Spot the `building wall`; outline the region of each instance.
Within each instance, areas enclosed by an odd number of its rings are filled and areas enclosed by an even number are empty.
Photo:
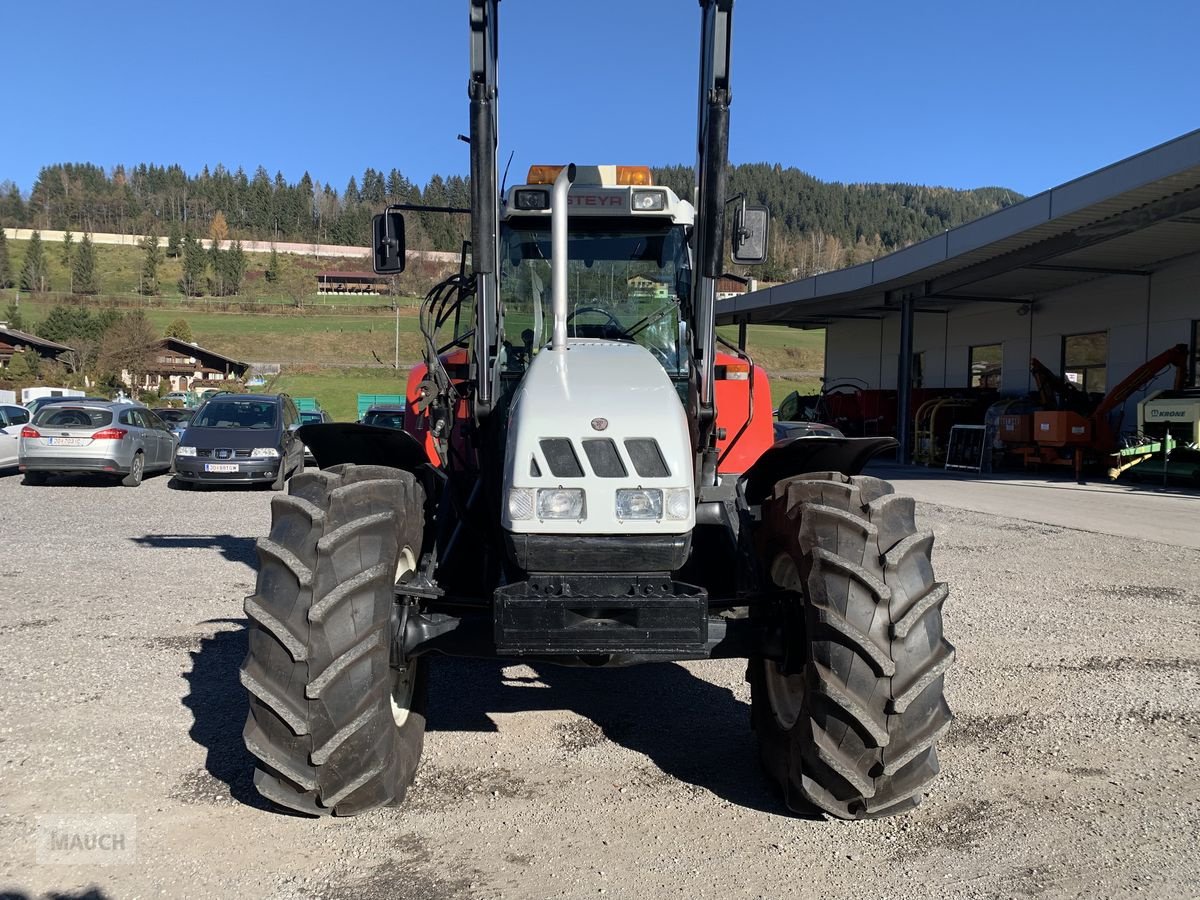
[[[1177,343],[1190,344],[1192,321],[1200,318],[1200,254],[1173,263],[1150,276],[1111,276],[1050,294],[1038,300],[1027,315],[1015,303],[965,304],[945,315],[922,313],[915,314],[913,352],[924,353],[924,387],[964,387],[968,385],[969,352],[973,345],[1002,344],[1002,393],[1019,396],[1035,388],[1028,370],[1031,355],[1054,371],[1061,372],[1063,336],[1101,331],[1108,332],[1107,384],[1110,389],[1141,364]],[[881,321],[843,320],[828,326],[826,342],[826,376],[829,382],[850,378],[860,379],[872,388],[894,389],[898,379],[899,315],[889,315]],[[1152,390],[1170,387],[1174,371],[1163,374],[1148,390],[1136,393],[1127,404],[1125,422],[1136,422],[1136,403]]]

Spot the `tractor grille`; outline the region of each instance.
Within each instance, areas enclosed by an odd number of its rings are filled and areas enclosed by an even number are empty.
[[[560,478],[579,478],[584,476],[583,470],[569,438],[546,438],[539,441],[540,447],[553,476]]]
[[[645,478],[658,477],[667,477],[671,474],[663,457],[657,441],[651,438],[638,438],[625,440],[625,448],[638,475]]]
[[[606,478],[619,477],[625,477],[627,473],[625,466],[620,457],[614,441],[610,439],[591,439],[582,441],[584,450],[592,469],[597,476]]]
[[[608,438],[582,439],[582,446],[591,470],[596,476],[604,478],[622,478],[628,476],[628,468],[616,442]],[[571,438],[541,438],[539,445],[551,475],[557,478],[582,478],[585,473]],[[632,438],[624,441],[625,451],[638,476],[645,478],[668,478],[671,474],[657,441],[652,438]],[[536,458],[530,460],[530,477],[539,477],[543,474]]]

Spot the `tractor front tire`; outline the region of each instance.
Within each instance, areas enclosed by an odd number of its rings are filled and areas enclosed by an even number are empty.
[[[749,661],[753,720],[765,769],[784,791],[787,807],[801,814],[823,813],[847,820],[892,815],[914,807],[938,769],[935,744],[951,724],[952,715],[943,695],[943,676],[954,660],[954,648],[943,639],[941,607],[948,593],[945,585],[934,581],[930,555],[934,535],[916,529],[913,499],[894,494],[889,484],[877,478],[815,472],[779,482],[763,507],[757,545],[764,568],[780,591],[777,613],[784,623],[786,658],[783,663],[760,658]]]
[[[349,815],[400,802],[413,778],[422,752],[425,724],[425,661],[411,659],[405,668],[392,665],[392,641],[398,626],[393,584],[414,568],[421,552],[424,524],[424,491],[410,473],[386,467],[345,465],[295,475],[287,495],[273,497],[271,534],[257,543],[260,566],[255,593],[246,599],[250,649],[239,674],[251,703],[243,740],[257,760],[254,782],[260,794],[279,805],[309,815]]]

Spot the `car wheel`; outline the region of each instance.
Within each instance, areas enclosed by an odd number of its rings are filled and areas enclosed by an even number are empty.
[[[128,487],[139,487],[143,479],[145,462],[143,453],[139,451],[135,454],[132,462],[130,471],[121,481],[122,485]]]
[[[46,473],[38,472],[25,472],[23,479],[23,485],[40,486],[45,484],[47,477]]]

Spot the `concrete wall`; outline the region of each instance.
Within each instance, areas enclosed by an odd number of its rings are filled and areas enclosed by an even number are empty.
[[[946,315],[919,313],[915,315],[913,350],[924,355],[924,387],[964,387],[968,385],[969,351],[973,345],[1002,344],[1002,391],[1007,395],[1023,395],[1034,388],[1029,371],[1029,358],[1034,356],[1055,372],[1061,371],[1062,342],[1065,335],[1102,331],[1108,334],[1107,384],[1110,389],[1145,361],[1176,343],[1190,344],[1192,321],[1200,318],[1200,255],[1184,258],[1150,276],[1112,276],[1050,294],[1037,300],[1029,314],[1021,314],[1016,304],[963,303]],[[825,374],[830,381],[853,377],[866,382],[870,388],[896,388],[900,316],[892,314],[880,321],[842,320],[827,327]],[[1136,422],[1136,404],[1148,391],[1136,393],[1127,404],[1125,422]],[[1147,390],[1169,387],[1174,373],[1169,371]]]

